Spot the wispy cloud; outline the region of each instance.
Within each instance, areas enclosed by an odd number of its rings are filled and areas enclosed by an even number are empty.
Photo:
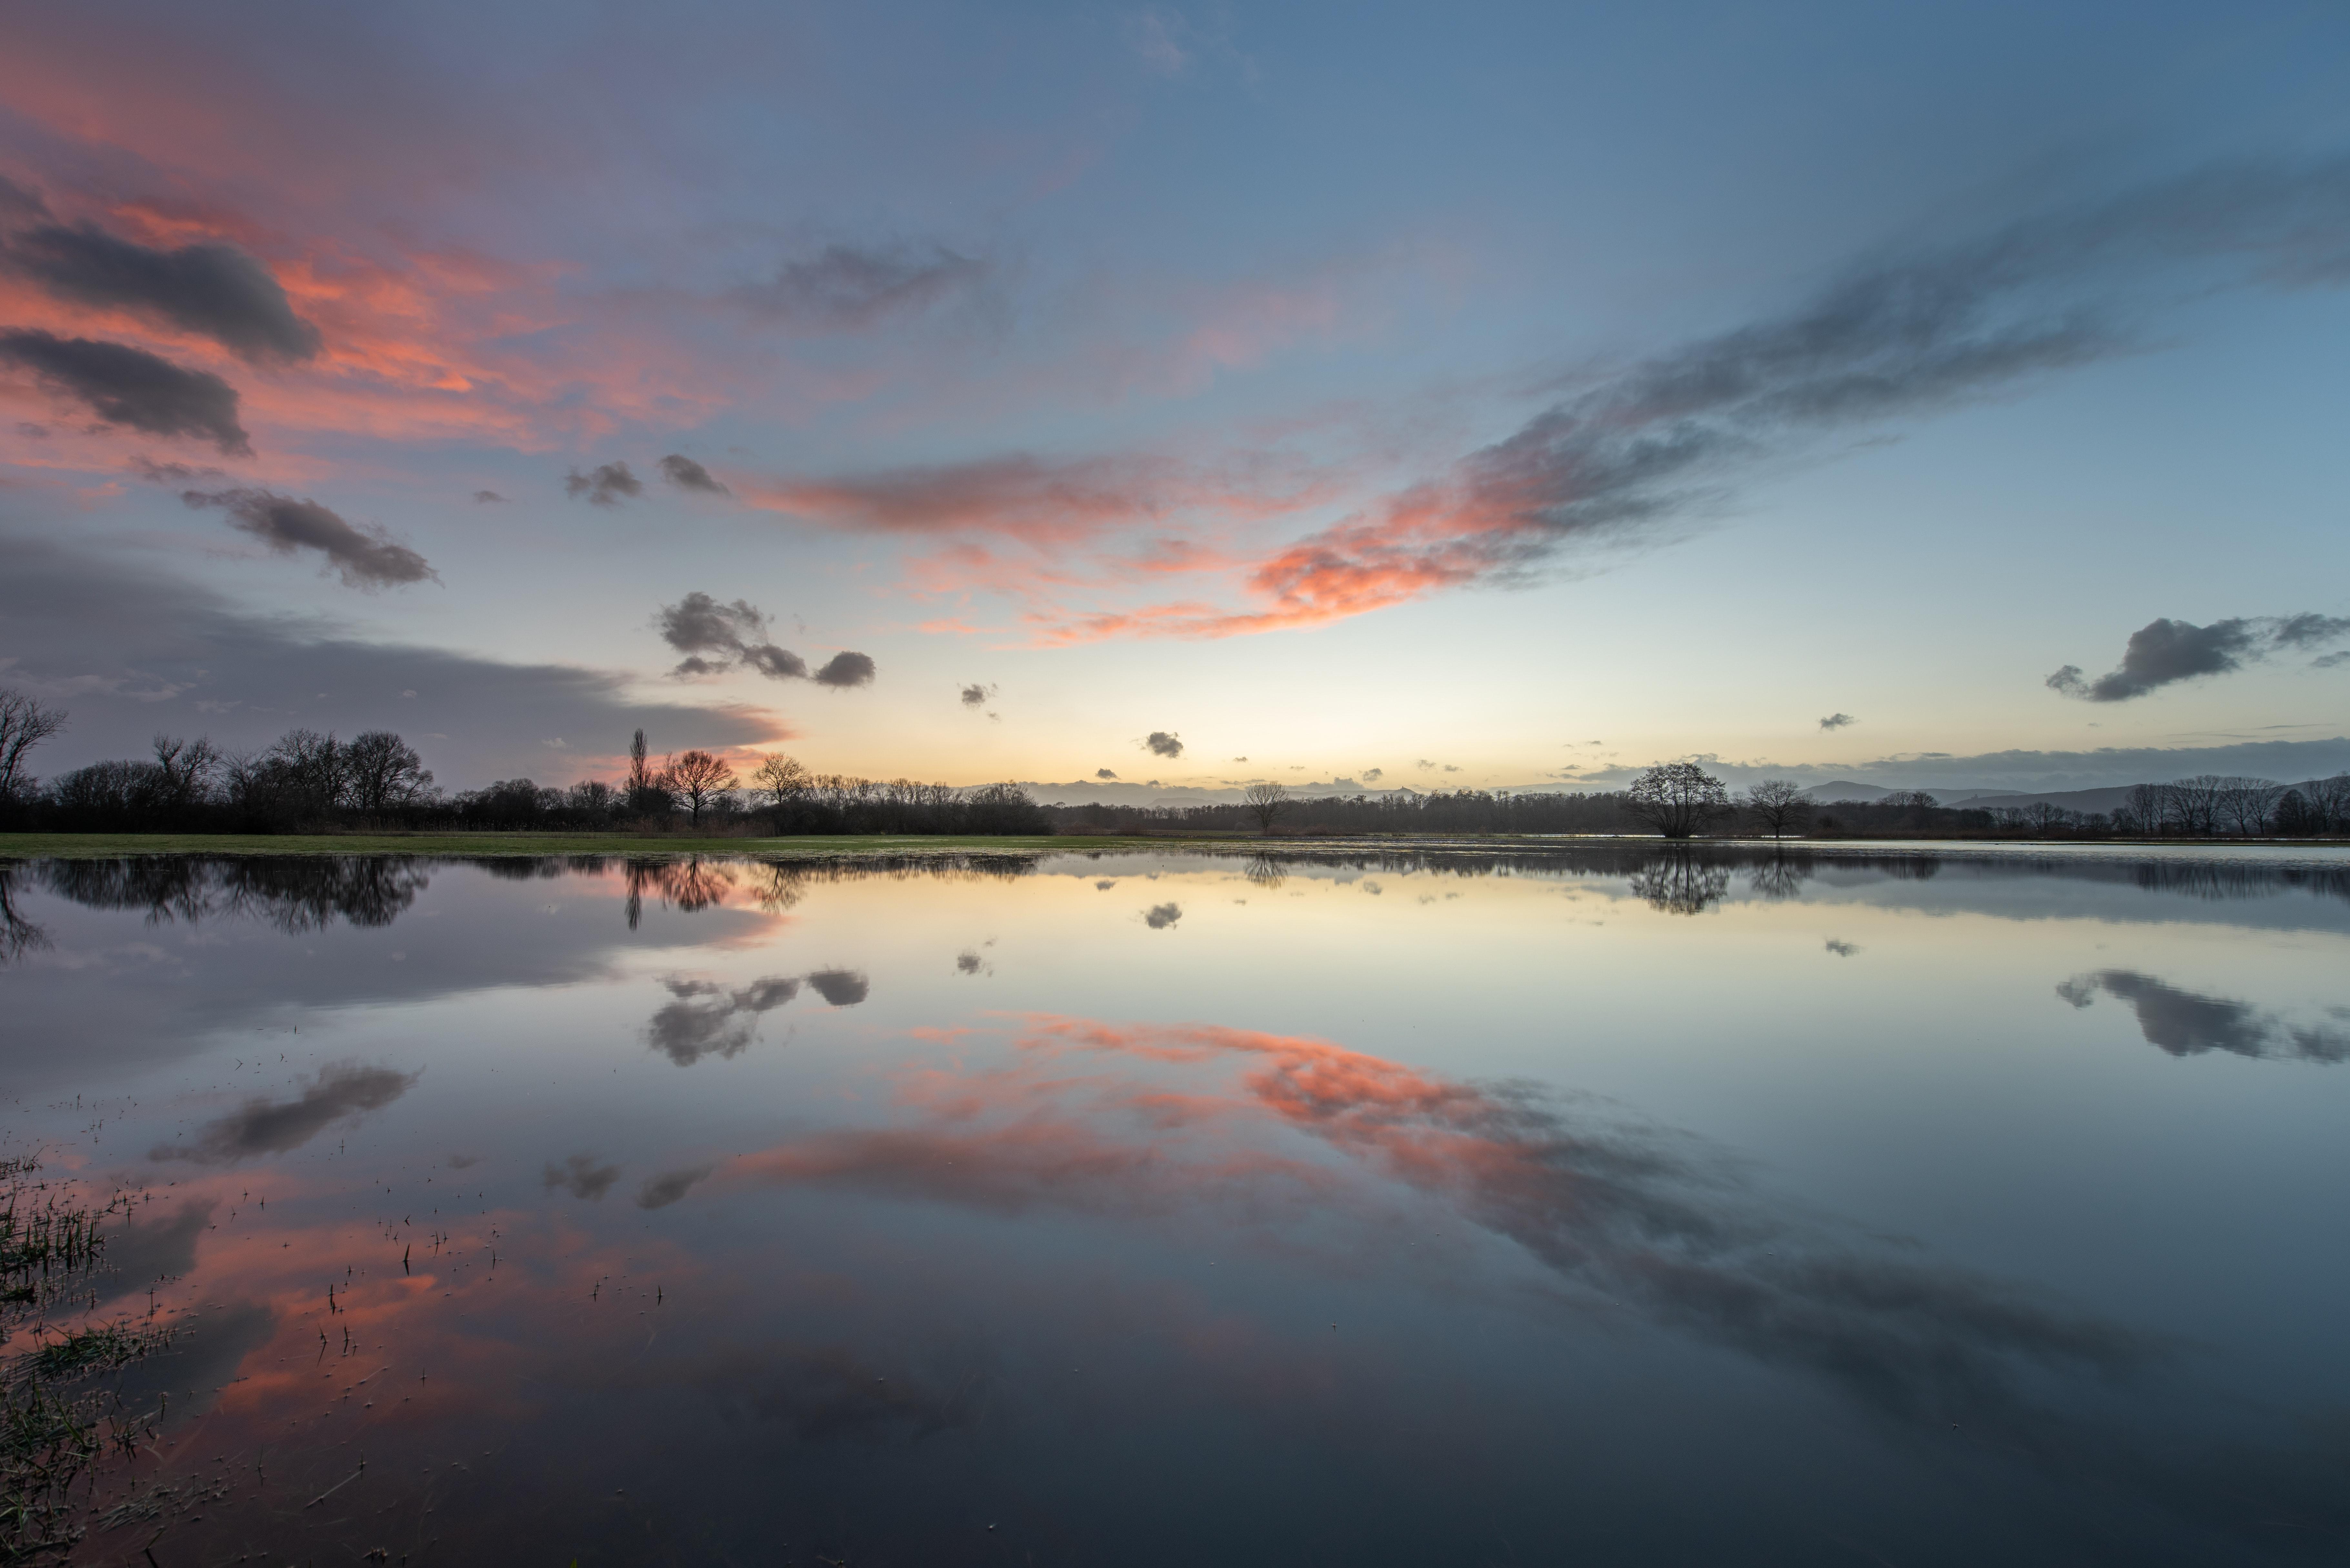
[[[951,295],[974,287],[989,275],[987,264],[936,244],[873,246],[832,244],[811,256],[785,262],[771,281],[736,290],[734,298],[754,313],[807,330],[839,332],[870,328],[890,318],[919,314]]]

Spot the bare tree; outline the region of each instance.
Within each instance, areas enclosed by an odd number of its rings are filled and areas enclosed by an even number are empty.
[[[265,753],[265,760],[280,769],[294,804],[305,814],[322,814],[344,803],[348,788],[348,751],[331,732],[325,734],[298,727],[283,734]]]
[[[394,732],[377,731],[361,733],[345,749],[348,803],[359,811],[376,812],[429,796],[434,776],[423,767],[421,755]]]
[[[2125,807],[2133,824],[2131,830],[2149,836],[2158,835],[2165,830],[2170,813],[2169,793],[2167,785],[2147,784],[2132,786]]]
[[[157,776],[154,786],[157,804],[167,808],[183,808],[209,799],[224,758],[207,736],[192,742],[159,733],[152,740]]]
[[[2221,775],[2201,774],[2178,781],[2167,786],[2167,818],[2178,832],[2188,836],[2209,837],[2219,834],[2220,793],[2230,782]]]
[[[2023,819],[2039,836],[2046,837],[2052,830],[2074,824],[2078,814],[2055,803],[2043,800],[2031,803],[2022,808]]]
[[[736,785],[736,775],[722,758],[705,751],[692,748],[668,762],[656,781],[657,787],[685,801],[691,822],[698,826],[702,814],[717,797]]]
[[[1730,809],[1724,784],[1689,762],[1655,764],[1623,791],[1624,810],[1669,839],[1685,839]]]
[[[2237,776],[2220,778],[2215,792],[2215,815],[2219,825],[2232,827],[2244,837],[2260,836],[2265,829],[2283,788],[2271,781]]]
[[[667,811],[671,804],[667,793],[660,785],[649,761],[649,752],[645,732],[640,728],[634,732],[629,752],[629,768],[626,788],[629,808],[634,812]]]
[[[2334,834],[2350,831],[2350,773],[2312,782],[2304,794],[2315,825],[2314,831],[2320,834]]]
[[[811,784],[810,775],[806,767],[795,759],[782,753],[766,756],[752,776],[758,790],[767,795],[770,805],[780,808],[807,792]]]
[[[69,714],[64,710],[45,706],[30,695],[12,688],[0,688],[0,804],[29,794],[35,781],[26,769],[25,758],[31,748],[64,729]]]
[[[1270,836],[1275,818],[1290,801],[1289,791],[1279,782],[1267,781],[1250,784],[1243,792],[1243,805],[1259,821],[1263,836]]]
[[[1761,827],[1774,838],[1784,837],[1791,828],[1799,828],[1810,816],[1812,805],[1801,786],[1788,780],[1767,780],[1754,784],[1748,793],[1746,805]]]

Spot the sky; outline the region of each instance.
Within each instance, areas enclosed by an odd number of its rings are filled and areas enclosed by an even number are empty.
[[[1263,780],[1339,788],[1605,787],[1659,760],[1701,759],[1734,784],[1771,776],[1935,788],[2074,789],[2224,771],[2295,781],[2350,768],[2350,16],[2323,5],[1124,6],[1087,5],[180,5],[14,8],[0,37],[0,681],[70,711],[40,771],[140,753],[158,731],[257,748],[287,728],[401,731],[448,787],[613,776],[635,727],[656,752],[790,753],[817,772],[1045,784],[1044,798],[1179,798]]]

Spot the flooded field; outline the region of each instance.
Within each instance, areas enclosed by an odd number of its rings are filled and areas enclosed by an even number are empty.
[[[40,1346],[101,1331],[140,1342],[82,1378],[97,1442],[62,1517],[77,1562],[881,1564],[2212,1563],[2342,1561],[2350,1521],[2350,857],[2208,851],[1691,852],[1595,846],[1546,854],[1055,855],[816,866],[716,860],[143,859],[0,866],[0,1120],[21,1206],[95,1213],[98,1263],[8,1323],[17,1404]]]

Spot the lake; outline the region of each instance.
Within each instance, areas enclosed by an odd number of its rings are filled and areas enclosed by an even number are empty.
[[[2201,1563],[2343,1561],[2350,1537],[2350,857],[2342,853],[1898,846],[1794,851],[1597,844],[1501,854],[1483,848],[956,857],[827,864],[717,859],[162,858],[5,865],[0,1151],[96,1199],[124,1193],[95,1314],[174,1326],[171,1345],[120,1375],[153,1438],[101,1472],[83,1563],[289,1562],[889,1564]]]

